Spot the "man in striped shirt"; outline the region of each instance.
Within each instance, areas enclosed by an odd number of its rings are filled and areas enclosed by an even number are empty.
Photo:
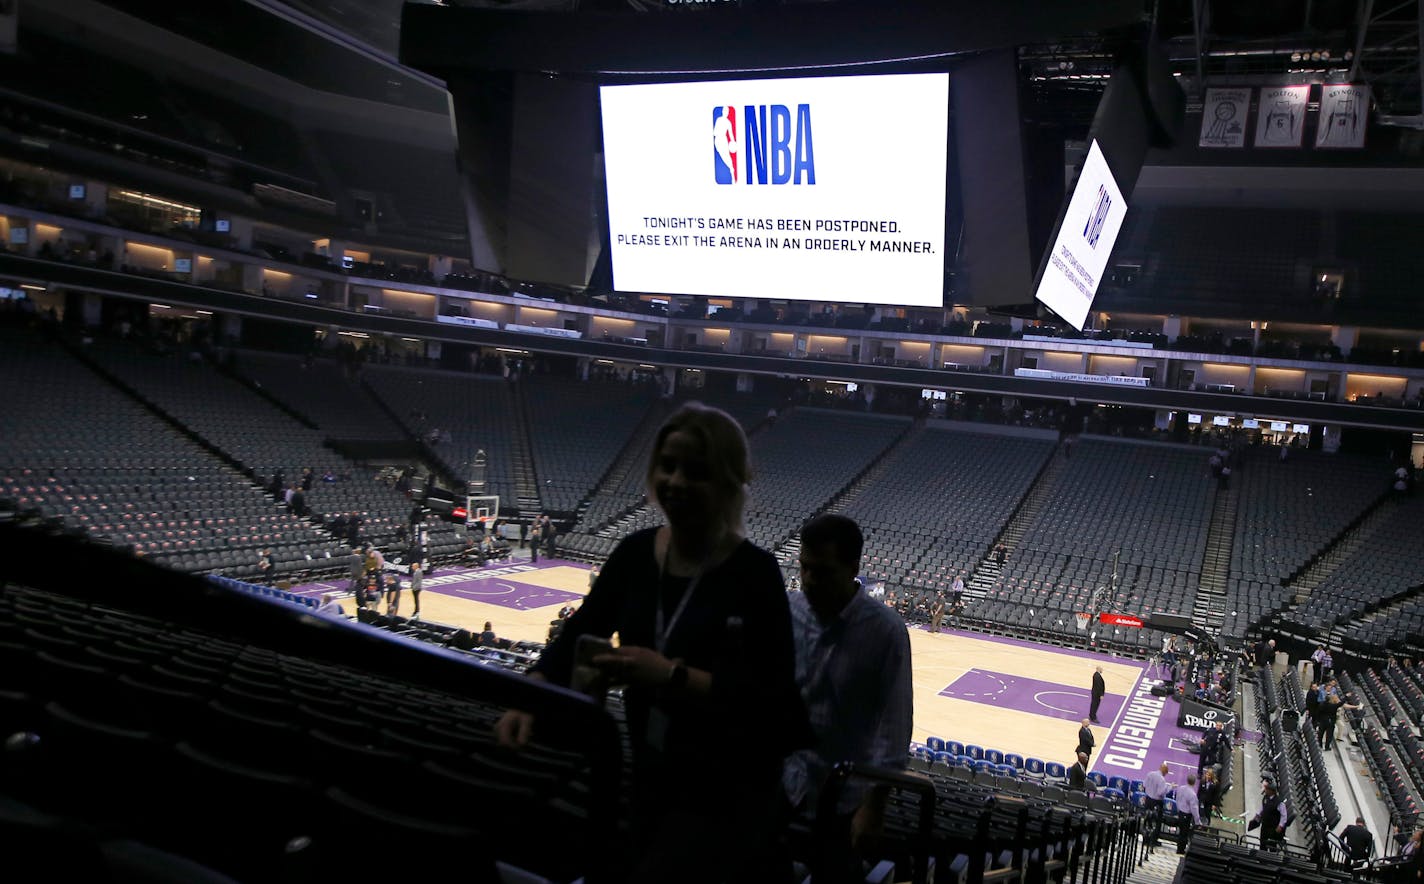
[[[813,748],[797,752],[787,759],[783,781],[789,803],[804,815],[815,816],[821,786],[834,764],[844,762],[901,770],[906,764],[913,712],[910,644],[904,622],[889,608],[872,600],[856,580],[864,540],[854,520],[832,514],[815,518],[802,529],[800,557],[802,592],[791,594],[790,604],[796,655],[796,677],[814,735]],[[835,834],[834,843],[817,857],[816,882],[860,881],[864,876],[856,847],[881,829],[886,793],[852,779],[834,809],[835,819],[818,821]]]

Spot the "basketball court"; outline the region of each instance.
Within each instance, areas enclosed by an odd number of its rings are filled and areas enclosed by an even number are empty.
[[[1196,756],[1188,752],[1182,738],[1193,733],[1175,727],[1176,707],[1170,700],[1152,696],[1145,662],[959,630],[946,630],[934,635],[922,627],[909,629],[913,658],[915,719],[912,738],[922,744],[929,735],[1071,765],[1081,720],[1088,715],[1093,668],[1102,665],[1107,691],[1099,710],[1100,725],[1092,725],[1097,741],[1090,769],[1139,780],[1163,761],[1169,762],[1169,780],[1181,782],[1196,769]],[[544,642],[561,606],[580,601],[589,588],[589,566],[548,558],[535,563],[517,559],[480,568],[440,568],[425,578],[421,614],[425,619],[479,631],[489,621],[500,638]],[[347,591],[346,580],[296,586],[293,591],[304,596]],[[413,606],[408,588],[402,594],[401,613],[408,616]]]

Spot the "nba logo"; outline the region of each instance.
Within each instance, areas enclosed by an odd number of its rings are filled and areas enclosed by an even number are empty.
[[[1083,234],[1091,248],[1096,248],[1112,202],[1111,198],[1103,184],[1098,187],[1098,198],[1095,206],[1084,229]]]
[[[715,182],[720,185],[735,184],[741,182],[741,170],[739,165],[740,139],[738,131],[736,108],[732,106],[720,106],[713,109],[714,171]]]

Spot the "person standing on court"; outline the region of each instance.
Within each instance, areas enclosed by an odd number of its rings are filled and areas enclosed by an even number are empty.
[[[1070,791],[1079,792],[1095,791],[1096,786],[1088,777],[1089,756],[1080,750],[1076,755],[1076,761],[1068,770],[1068,787]]]
[[[936,594],[934,602],[932,604],[930,615],[930,632],[937,633],[940,631],[946,608],[943,592],[942,591]]]
[[[1106,692],[1105,681],[1102,674],[1102,666],[1098,665],[1095,670],[1092,680],[1091,697],[1089,720],[1093,723],[1099,723],[1098,712],[1102,699]]]
[[[781,787],[784,758],[809,743],[809,729],[797,688],[790,610],[778,562],[744,536],[743,513],[751,472],[745,435],[736,420],[719,410],[690,402],[673,413],[656,434],[647,474],[649,496],[663,512],[667,524],[628,535],[612,552],[586,599],[532,669],[532,677],[568,685],[579,637],[620,635],[621,647],[593,656],[591,662],[615,683],[626,685],[624,700],[632,754],[632,868],[618,880],[637,882],[755,882],[779,879],[784,863],[778,843],[785,824]],[[496,723],[495,734],[501,745],[516,748],[526,745],[536,724],[531,714],[511,709]]]
[[[1091,720],[1086,718],[1081,721],[1080,729],[1078,735],[1078,744],[1076,750],[1077,754],[1083,755],[1090,758],[1093,750],[1096,744],[1095,737],[1090,726]]]
[[[418,619],[420,614],[420,602],[424,576],[422,562],[418,560],[412,563],[410,587],[412,595],[414,609],[412,613],[412,619]]]
[[[913,716],[913,689],[909,635],[901,618],[866,594],[858,580],[864,536],[856,523],[843,515],[829,514],[815,518],[802,528],[800,552],[801,591],[789,598],[796,659],[796,680],[810,720],[813,745],[788,757],[782,778],[791,809],[808,818],[828,810],[834,819],[817,819],[816,824],[831,834],[812,861],[812,875],[817,884],[864,881],[865,873],[857,847],[882,829],[887,792],[856,780],[848,782],[833,810],[820,805],[819,786],[840,761],[898,770],[905,767]]]
[[[1204,732],[1199,747],[1199,758],[1197,775],[1200,777],[1206,769],[1214,766],[1217,762],[1217,756],[1221,741],[1222,724],[1219,722]]]

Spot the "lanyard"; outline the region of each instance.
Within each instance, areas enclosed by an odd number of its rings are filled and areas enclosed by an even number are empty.
[[[655,646],[659,653],[664,653],[670,636],[685,611],[703,576],[703,570],[699,570],[689,583],[672,615],[670,620],[666,618],[663,597],[663,589],[666,578],[666,560],[669,553],[665,553],[663,561],[659,567],[659,576],[656,594],[656,609],[654,635]]]

